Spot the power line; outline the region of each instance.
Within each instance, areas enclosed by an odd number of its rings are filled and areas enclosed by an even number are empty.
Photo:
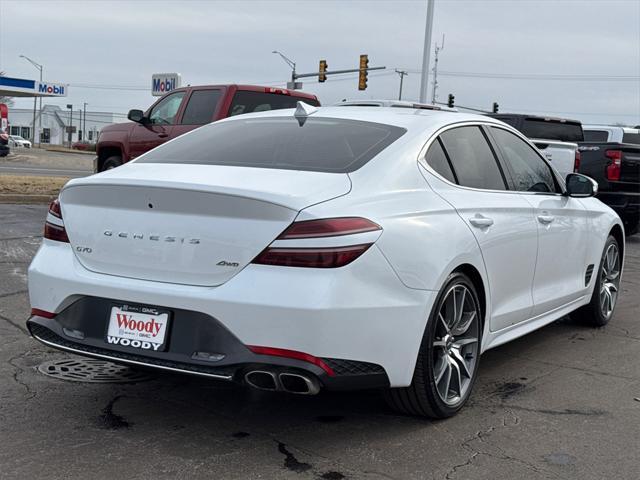
[[[590,74],[547,74],[525,73],[521,74],[513,73],[499,73],[477,72],[451,71],[444,71],[440,70],[439,74],[445,76],[453,77],[474,78],[508,79],[521,80],[547,80],[570,81],[640,81],[640,76],[632,75],[612,75]],[[420,70],[414,69],[410,69],[408,71],[414,73],[420,72]]]

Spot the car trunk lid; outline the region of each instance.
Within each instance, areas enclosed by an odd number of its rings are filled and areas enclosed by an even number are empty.
[[[91,271],[131,278],[191,285],[214,286],[223,284],[244,268],[290,224],[302,208],[349,193],[351,185],[348,175],[316,172],[204,165],[140,164],[133,163],[98,175],[72,181],[63,190],[60,196],[64,221],[75,254],[81,264]]]

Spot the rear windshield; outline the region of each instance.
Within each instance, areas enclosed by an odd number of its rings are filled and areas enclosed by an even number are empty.
[[[290,108],[295,108],[298,101],[302,101],[313,106],[319,106],[319,101],[310,98],[272,93],[240,90],[235,93],[230,107],[228,116],[232,116],[249,113]]]
[[[549,121],[542,119],[525,118],[521,131],[527,138],[554,140],[568,142],[580,142],[584,140],[583,131],[580,123]]]
[[[362,121],[328,118],[308,118],[302,124],[292,117],[273,117],[242,119],[213,123],[180,137],[149,152],[135,161],[148,163],[204,164],[341,173],[350,173],[360,168],[405,133],[405,129],[389,125]]]
[[[584,142],[601,142],[603,143],[608,141],[608,132],[601,130],[584,130]]]
[[[639,144],[640,146],[640,133],[624,133],[623,136],[622,143]]]

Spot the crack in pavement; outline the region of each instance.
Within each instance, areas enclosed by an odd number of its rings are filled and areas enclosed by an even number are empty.
[[[4,320],[6,322],[19,330],[23,333],[30,336],[30,334],[27,330],[27,329],[21,326],[21,325],[14,322],[10,319],[2,315],[0,315],[0,320]]]
[[[32,351],[28,350],[12,357],[7,361],[15,370],[12,376],[13,380],[24,388],[28,396],[25,400],[29,401],[37,396],[36,390],[32,390],[30,386],[18,377],[26,370],[19,366],[14,363],[17,359],[24,357]]]

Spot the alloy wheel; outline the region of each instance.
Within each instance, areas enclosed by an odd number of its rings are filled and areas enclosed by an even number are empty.
[[[433,376],[439,397],[447,406],[454,406],[464,399],[471,385],[479,354],[479,345],[480,311],[474,296],[464,284],[459,283],[451,287],[446,293],[437,316],[433,344]]]
[[[620,260],[618,247],[614,244],[610,244],[606,250],[603,258],[600,275],[600,306],[601,312],[604,318],[608,319],[611,315],[614,309],[617,300],[620,280]]]

